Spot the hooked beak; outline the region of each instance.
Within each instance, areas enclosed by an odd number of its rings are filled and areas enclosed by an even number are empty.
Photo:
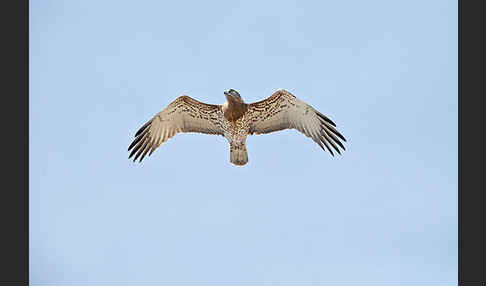
[[[225,95],[228,101],[229,101],[233,99],[231,95],[230,95],[228,91],[224,91],[224,95]]]

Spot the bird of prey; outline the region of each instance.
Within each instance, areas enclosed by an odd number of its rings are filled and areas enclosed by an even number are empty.
[[[266,99],[253,103],[248,104],[243,101],[239,93],[232,88],[224,92],[227,101],[221,105],[206,104],[184,95],[180,96],[141,127],[135,134],[135,138],[127,150],[132,150],[128,159],[135,155],[134,162],[140,157],[140,163],[147,154],[151,155],[160,145],[178,133],[183,132],[193,132],[225,136],[229,144],[230,154],[230,162],[238,166],[244,165],[249,161],[245,143],[248,135],[268,133],[286,129],[296,129],[314,141],[325,151],[327,150],[334,156],[332,148],[341,155],[339,147],[345,150],[344,144],[339,140],[346,141],[345,137],[337,131],[335,123],[327,117],[289,92],[283,89],[279,89]]]

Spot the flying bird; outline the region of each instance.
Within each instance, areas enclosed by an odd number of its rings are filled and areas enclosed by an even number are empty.
[[[296,129],[317,143],[324,151],[328,150],[333,157],[334,155],[332,148],[341,155],[340,148],[346,150],[341,140],[346,142],[345,137],[335,129],[336,124],[326,116],[296,97],[291,93],[283,89],[279,89],[266,99],[250,104],[245,103],[238,92],[232,88],[224,92],[227,101],[221,105],[206,104],[185,95],[180,96],[141,127],[135,134],[135,138],[127,150],[131,151],[129,159],[135,155],[134,162],[139,158],[140,163],[147,154],[152,154],[156,148],[178,133],[183,132],[193,132],[225,136],[229,144],[230,154],[230,162],[239,166],[245,165],[248,161],[248,155],[245,142],[248,135],[269,133],[286,129]]]

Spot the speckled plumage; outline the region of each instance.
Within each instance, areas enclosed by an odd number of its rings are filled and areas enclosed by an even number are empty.
[[[131,152],[129,158],[135,155],[134,161],[140,157],[140,163],[147,154],[151,155],[155,149],[179,132],[195,132],[209,134],[222,135],[227,139],[230,147],[230,162],[236,165],[244,165],[249,161],[245,143],[247,135],[258,134],[264,134],[285,129],[295,129],[312,139],[324,150],[324,146],[334,156],[329,144],[340,154],[339,147],[345,149],[340,140],[347,141],[335,128],[334,122],[304,102],[300,100],[286,90],[280,89],[267,99],[249,104],[244,103],[238,93],[233,90],[225,92],[228,101],[222,105],[213,105],[200,102],[188,96],[180,96],[140,128],[135,135],[135,139],[128,148]]]

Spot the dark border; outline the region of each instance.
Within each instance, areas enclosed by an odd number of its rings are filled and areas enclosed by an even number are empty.
[[[29,170],[28,166],[29,138],[29,45],[29,0],[16,1],[4,1],[1,6],[2,16],[0,20],[2,31],[1,37],[2,63],[2,92],[1,96],[2,118],[2,144],[8,144],[3,147],[2,158],[3,169],[1,191],[3,204],[1,211],[3,221],[1,234],[4,263],[1,273],[1,285],[29,285],[29,227],[28,223],[29,211]]]
[[[483,146],[482,137],[484,129],[483,125],[485,110],[479,99],[475,105],[469,99],[484,98],[484,79],[485,74],[483,61],[485,48],[484,43],[484,27],[481,22],[484,17],[484,11],[479,4],[475,7],[471,5],[472,1],[463,1],[458,1],[458,124],[458,240],[458,275],[459,285],[485,285],[483,271],[484,260],[481,255],[485,239],[484,230],[484,201],[479,196],[484,192],[485,184],[477,179],[485,176],[482,164],[475,164],[482,161],[479,157]]]
[[[463,242],[463,237],[461,233],[463,230],[463,224],[460,223],[463,218],[462,211],[462,194],[461,190],[463,186],[463,182],[461,178],[462,172],[462,153],[461,148],[462,146],[460,138],[461,138],[463,129],[461,128],[462,120],[461,121],[463,103],[460,94],[462,94],[463,86],[462,81],[461,83],[462,78],[463,62],[462,63],[463,58],[462,54],[463,50],[462,41],[464,35],[462,29],[464,28],[463,21],[463,10],[464,12],[463,2],[458,1],[458,285],[466,285],[464,281],[463,272],[464,258],[462,250]]]
[[[459,0],[458,3],[458,285],[471,285],[469,280],[468,283],[464,275],[464,248],[463,250],[464,242],[464,214],[463,212],[464,208],[463,191],[465,188],[463,177],[463,160],[464,156],[463,151],[463,146],[461,138],[464,136],[464,122],[463,118],[464,112],[464,101],[463,97],[464,93],[463,74],[464,76],[464,36],[465,32],[464,29],[465,25],[464,20],[464,3]]]

